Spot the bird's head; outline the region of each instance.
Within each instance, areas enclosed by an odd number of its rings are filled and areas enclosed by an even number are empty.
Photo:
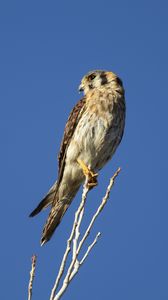
[[[100,89],[105,87],[109,87],[115,90],[118,90],[119,92],[119,89],[123,90],[122,82],[118,77],[117,75],[112,72],[108,71],[98,70],[94,70],[96,71],[92,71],[87,74],[82,78],[81,83],[79,87],[79,91],[82,92],[83,90],[84,94],[86,94],[90,91],[94,89]]]

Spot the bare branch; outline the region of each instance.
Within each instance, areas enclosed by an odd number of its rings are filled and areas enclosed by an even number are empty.
[[[118,169],[115,173],[110,180],[110,182],[107,188],[105,196],[103,198],[101,203],[93,217],[81,241],[80,242],[78,247],[76,251],[76,260],[78,256],[85,241],[89,235],[92,228],[96,219],[103,209],[109,198],[110,192],[116,178],[121,170],[119,167]],[[98,233],[95,239],[91,245],[88,248],[83,258],[77,265],[70,276],[69,281],[71,281],[73,277],[74,277],[85,260],[89,253],[90,252],[100,236],[100,233]]]
[[[32,259],[32,263],[31,267],[30,276],[28,288],[28,300],[31,300],[32,298],[32,291],[34,278],[35,274],[35,270],[37,257],[36,255],[33,255],[31,259]]]
[[[90,233],[91,228],[92,228],[95,221],[98,216],[103,209],[109,198],[110,193],[111,189],[114,184],[115,179],[118,175],[121,170],[121,168],[118,168],[118,169],[115,173],[110,180],[110,182],[107,188],[105,196],[103,198],[101,203],[96,212],[92,218],[92,219],[82,239],[79,244],[78,248],[76,252],[77,257],[79,253],[80,252],[83,245],[85,241]]]
[[[101,236],[101,235],[100,231],[99,234],[98,232],[94,240],[90,245],[87,250],[80,262],[77,259],[73,270],[73,272],[71,274],[69,281],[69,283],[78,272],[79,268],[81,267],[85,260],[88,256],[90,252],[97,242],[99,237]]]
[[[61,264],[58,275],[51,293],[50,300],[59,300],[65,292],[69,284],[74,277],[78,272],[79,268],[81,267],[91,251],[97,242],[100,235],[100,231],[96,236],[94,240],[90,245],[80,261],[78,260],[78,256],[84,243],[88,237],[96,219],[103,209],[109,198],[110,193],[111,189],[114,184],[115,179],[118,175],[120,171],[120,167],[112,177],[106,191],[105,195],[102,200],[102,201],[97,210],[93,216],[80,242],[79,243],[80,231],[80,227],[84,214],[84,210],[86,199],[89,189],[87,185],[88,179],[86,179],[84,186],[82,195],[82,199],[78,209],[75,214],[75,218],[70,236],[67,242],[67,246]],[[67,271],[60,290],[56,293],[60,280],[65,270],[66,263],[68,255],[72,248],[72,259]],[[73,245],[71,244],[73,239]]]
[[[75,231],[75,235],[73,241],[73,259],[74,259],[77,248],[77,243],[80,235],[80,231],[79,231],[82,220],[84,213],[84,206],[80,213],[77,224]]]
[[[101,235],[101,234],[102,233],[98,232],[94,240],[90,245],[87,250],[80,262],[80,265],[82,265],[89,254],[89,253],[95,245],[97,243],[98,239]]]
[[[83,214],[83,212],[82,212],[86,201],[87,195],[89,191],[89,187],[87,186],[88,180],[88,178],[86,178],[85,183],[83,188],[82,199],[78,209],[75,214],[75,217],[71,233],[69,238],[67,241],[67,246],[62,260],[58,275],[57,277],[54,285],[50,296],[50,300],[53,300],[60,299],[55,297],[56,290],[58,287],[60,281],[65,269],[65,267],[69,252],[71,251],[71,246],[72,240],[74,236],[76,228],[78,225],[78,223],[81,223],[81,218]],[[80,215],[81,213],[81,217]]]

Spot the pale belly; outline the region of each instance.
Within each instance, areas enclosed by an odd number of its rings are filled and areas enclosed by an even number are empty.
[[[121,137],[120,130],[121,126],[116,125],[116,120],[113,119],[112,114],[106,114],[106,119],[96,117],[95,113],[91,115],[86,115],[84,121],[82,118],[77,127],[74,135],[68,149],[67,153],[67,157],[66,161],[72,162],[72,163],[76,162],[78,158],[82,160],[86,165],[92,167],[90,168],[96,171],[102,168],[105,164],[111,157],[115,151],[118,144],[119,144]]]
[[[96,172],[100,170],[111,158],[120,142],[122,137],[124,126],[124,114],[121,114],[119,109],[117,106],[114,112],[105,112],[103,116],[97,114],[93,112],[91,113],[87,111],[84,113],[77,126],[73,135],[70,143],[67,150],[65,166],[62,180],[60,186],[59,190],[59,194],[60,198],[65,199],[72,199],[76,193],[79,188],[81,184],[85,179],[83,172],[77,161],[78,158],[83,161],[92,170]]]

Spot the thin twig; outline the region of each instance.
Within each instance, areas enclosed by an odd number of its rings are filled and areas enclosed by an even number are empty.
[[[77,243],[80,235],[80,231],[79,231],[82,220],[84,213],[84,206],[79,215],[79,217],[77,223],[76,230],[75,228],[75,233],[73,241],[73,257],[74,259],[75,255],[77,248]]]
[[[103,198],[101,203],[96,212],[92,218],[92,219],[87,229],[86,230],[84,235],[81,241],[80,242],[78,247],[76,251],[76,261],[78,256],[85,241],[89,235],[92,227],[93,227],[95,221],[98,216],[103,209],[109,198],[110,192],[115,180],[115,179],[118,175],[121,170],[121,168],[118,168],[118,169],[115,173],[110,180],[110,182],[107,188],[105,196]],[[100,234],[99,232],[98,234],[93,242],[89,247],[87,251],[84,256],[82,260],[82,264],[88,255],[90,251],[93,247],[96,243]],[[74,276],[78,271],[79,267],[81,266],[81,262],[80,261],[77,265],[76,270],[73,271],[69,277],[68,280],[71,281]],[[91,246],[91,249],[90,248]],[[75,257],[74,258],[75,260]]]
[[[67,247],[63,258],[57,278],[53,288],[51,294],[50,300],[59,300],[65,292],[68,286],[72,279],[77,273],[80,267],[88,256],[90,252],[93,248],[97,241],[100,235],[100,233],[97,234],[94,240],[90,245],[87,250],[80,262],[78,260],[78,256],[85,241],[89,235],[90,231],[92,228],[96,219],[103,209],[108,200],[112,186],[113,186],[115,179],[118,175],[120,171],[120,167],[112,177],[106,191],[106,193],[102,200],[102,201],[93,217],[92,218],[90,223],[83,237],[78,245],[78,242],[80,234],[80,226],[82,221],[87,194],[89,190],[87,186],[87,179],[84,186],[82,197],[82,200],[76,213],[74,222],[70,237],[67,242]],[[58,287],[61,278],[65,269],[65,266],[69,251],[71,250],[72,238],[73,240],[73,249],[72,260],[66,274],[61,288],[56,295],[56,290]]]
[[[51,292],[50,299],[50,300],[54,300],[57,298],[54,298],[55,296],[56,291],[59,285],[59,283],[64,272],[66,263],[68,256],[69,253],[71,249],[71,243],[74,236],[77,225],[78,225],[78,221],[80,214],[84,207],[86,200],[87,195],[89,191],[89,189],[87,185],[88,181],[88,178],[86,178],[85,183],[83,188],[82,199],[81,203],[80,204],[78,209],[75,214],[75,217],[71,233],[69,238],[67,241],[67,246],[61,263],[58,275],[56,279],[55,283]]]
[[[115,173],[110,180],[110,182],[107,188],[105,196],[103,198],[101,203],[96,212],[92,218],[92,219],[82,239],[79,244],[78,248],[76,252],[77,257],[79,253],[80,252],[82,247],[90,232],[91,228],[92,228],[95,221],[98,216],[103,209],[108,200],[112,186],[114,185],[115,178],[116,178],[121,170],[121,168],[118,168],[118,169]]]
[[[80,262],[77,259],[73,270],[73,273],[72,271],[71,275],[69,279],[69,282],[73,279],[76,274],[78,273],[79,269],[82,265],[88,256],[90,252],[97,242],[99,237],[102,235],[100,234],[102,233],[98,232],[94,240],[90,245],[87,250]]]
[[[31,259],[32,259],[32,263],[31,267],[30,276],[28,288],[28,300],[31,300],[32,298],[32,291],[34,278],[35,274],[35,270],[37,257],[36,255],[33,255]]]
[[[94,240],[90,245],[87,250],[80,262],[80,265],[82,265],[87,257],[89,253],[95,245],[97,243],[98,239],[101,235],[101,234],[102,233],[98,232]]]

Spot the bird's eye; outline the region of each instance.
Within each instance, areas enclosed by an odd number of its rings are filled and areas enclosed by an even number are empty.
[[[95,74],[91,74],[89,77],[89,79],[90,81],[94,79],[96,76]]]

